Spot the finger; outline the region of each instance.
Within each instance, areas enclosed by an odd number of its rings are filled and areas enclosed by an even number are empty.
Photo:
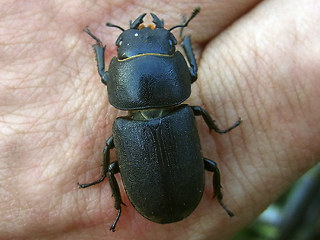
[[[145,12],[152,12],[157,14],[160,18],[165,20],[165,26],[168,27],[181,23],[183,19],[183,16],[188,16],[196,6],[201,6],[201,14],[197,17],[196,24],[190,27],[190,32],[196,32],[200,35],[194,37],[201,41],[205,41],[207,39],[216,35],[257,4],[262,0],[249,0],[215,1],[204,1],[195,3],[186,0],[175,2],[165,2],[161,3],[161,8],[159,8],[159,2],[149,0],[144,2],[143,6],[134,6],[130,4],[124,4],[121,2],[112,2],[112,5],[107,1],[100,1],[96,4],[86,5],[84,8],[86,13],[81,21],[87,23],[98,24],[99,28],[104,26],[99,24],[102,21],[103,23],[107,21],[118,24],[126,28],[128,25],[128,19],[134,19],[142,13]],[[75,9],[78,7],[74,6],[71,8]],[[147,17],[148,21],[152,19]]]
[[[319,154],[320,112],[318,108],[320,89],[319,81],[320,73],[320,30],[317,25],[320,19],[320,2],[311,0],[267,1],[262,3],[211,42],[205,50],[200,62],[199,79],[193,93],[197,93],[210,112],[215,112],[221,122],[231,122],[239,116],[243,119],[242,126],[235,130],[222,140],[217,136],[216,143],[224,146],[226,159],[221,159],[221,170],[230,173],[224,175],[224,190],[237,196],[237,202],[239,209],[236,213],[242,223],[256,215],[281,193],[291,182],[314,164]],[[192,101],[198,101],[196,97]],[[228,206],[233,205],[228,202]]]

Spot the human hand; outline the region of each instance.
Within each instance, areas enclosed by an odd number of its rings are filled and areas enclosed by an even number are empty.
[[[1,5],[1,44],[0,127],[0,239],[205,239],[226,239],[255,218],[267,205],[278,197],[293,181],[316,163],[319,156],[320,112],[318,107],[320,92],[319,80],[320,74],[320,31],[318,27],[320,7],[319,1],[304,0],[256,1],[204,1],[197,3],[203,9],[184,31],[192,36],[193,47],[198,57],[199,79],[193,84],[192,95],[187,103],[202,106],[214,117],[221,128],[226,128],[240,116],[244,121],[238,128],[225,135],[209,133],[206,124],[199,118],[198,125],[204,156],[216,161],[220,166],[225,204],[236,214],[230,219],[212,196],[211,173],[206,173],[206,189],[200,204],[190,216],[181,222],[165,225],[150,222],[138,214],[129,202],[121,186],[121,193],[126,204],[115,233],[107,231],[117,215],[108,181],[87,189],[78,189],[77,182],[89,182],[96,179],[100,173],[101,152],[107,137],[111,135],[112,123],[116,116],[125,115],[108,104],[106,89],[100,81],[91,47],[92,41],[82,30],[88,24],[106,45],[107,65],[116,51],[114,43],[120,32],[104,26],[107,21],[127,28],[130,19],[134,19],[144,12],[153,12],[165,20],[165,26],[170,27],[181,22],[181,14],[189,15],[195,6],[182,1],[159,8],[160,2],[144,1],[144,7],[131,2],[97,1],[93,4],[86,1],[35,1],[3,1]]]

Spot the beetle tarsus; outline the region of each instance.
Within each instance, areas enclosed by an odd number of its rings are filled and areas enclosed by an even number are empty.
[[[93,182],[86,184],[79,184],[78,182],[78,186],[81,188],[84,188],[89,187],[93,185],[97,184],[103,181],[106,177],[110,163],[110,149],[114,148],[113,140],[113,136],[111,136],[106,142],[106,144],[103,151],[103,160],[102,167],[101,178]]]
[[[220,129],[215,122],[216,121],[212,119],[208,112],[199,106],[191,106],[191,107],[193,111],[196,116],[202,116],[202,117],[206,123],[210,130],[214,130],[216,132],[220,134],[223,134],[228,132],[240,125],[241,121],[242,122],[241,118],[240,118],[230,127],[226,129]]]
[[[103,48],[104,47],[102,42],[99,38],[92,34],[88,27],[89,26],[85,27],[83,31],[85,32],[91,37],[95,40],[96,40],[97,44]]]
[[[223,130],[217,128],[217,129],[218,130],[214,129],[216,132],[221,133],[221,134],[226,133],[230,131],[235,128],[241,124],[242,120],[240,117],[232,126],[227,129]]]
[[[182,17],[182,25],[184,25],[187,20],[187,18],[184,14]],[[182,38],[184,27],[181,27],[179,36],[181,37],[179,38]]]
[[[105,173],[104,175],[102,175],[100,179],[95,181],[88,184],[80,184],[78,183],[79,188],[85,188],[89,187],[93,185],[95,185],[101,182],[105,179],[106,175]]]
[[[222,208],[225,210],[230,217],[234,217],[235,216],[233,212],[229,210],[226,206],[222,201],[221,199],[217,199]]]
[[[114,222],[111,226],[109,230],[113,232],[115,232],[116,225],[121,215],[121,205],[119,209],[118,208],[118,213],[116,218]]]

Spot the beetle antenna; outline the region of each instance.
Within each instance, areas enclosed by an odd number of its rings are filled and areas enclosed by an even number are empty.
[[[183,24],[178,25],[174,26],[167,31],[172,31],[173,29],[181,27],[182,28],[187,27],[189,23],[200,11],[200,7],[198,6],[196,7],[195,7],[192,13],[192,14],[188,20]]]
[[[114,27],[120,29],[121,31],[125,31],[123,28],[117,25],[115,25],[109,22],[108,23],[107,21],[106,26],[110,27]]]
[[[140,24],[143,23],[143,18],[145,17],[146,13],[143,13],[145,14],[141,14],[133,23],[130,19],[130,29],[137,29]]]

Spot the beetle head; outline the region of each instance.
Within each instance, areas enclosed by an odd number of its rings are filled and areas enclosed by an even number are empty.
[[[146,27],[142,25],[143,17],[147,14],[142,14],[132,23],[130,20],[130,29],[124,30],[122,34],[121,33],[116,41],[118,56],[120,60],[136,56],[143,54],[155,54],[172,55],[175,51],[175,46],[178,42],[172,33],[163,27],[163,21],[159,20],[155,14],[151,14],[154,20],[155,26],[150,26]]]
[[[133,22],[130,19],[130,28],[126,30],[119,26],[109,23],[105,24],[110,27],[114,27],[118,28],[123,31],[119,36],[116,42],[117,49],[118,55],[118,59],[123,60],[128,58],[135,57],[141,55],[164,55],[169,56],[174,54],[177,41],[171,31],[172,30],[179,27],[183,28],[187,26],[190,21],[200,12],[200,8],[195,8],[190,18],[183,24],[175,26],[169,29],[164,29],[164,21],[159,19],[155,14],[151,13],[153,20],[154,26],[144,27],[142,23],[146,13],[142,14]]]

